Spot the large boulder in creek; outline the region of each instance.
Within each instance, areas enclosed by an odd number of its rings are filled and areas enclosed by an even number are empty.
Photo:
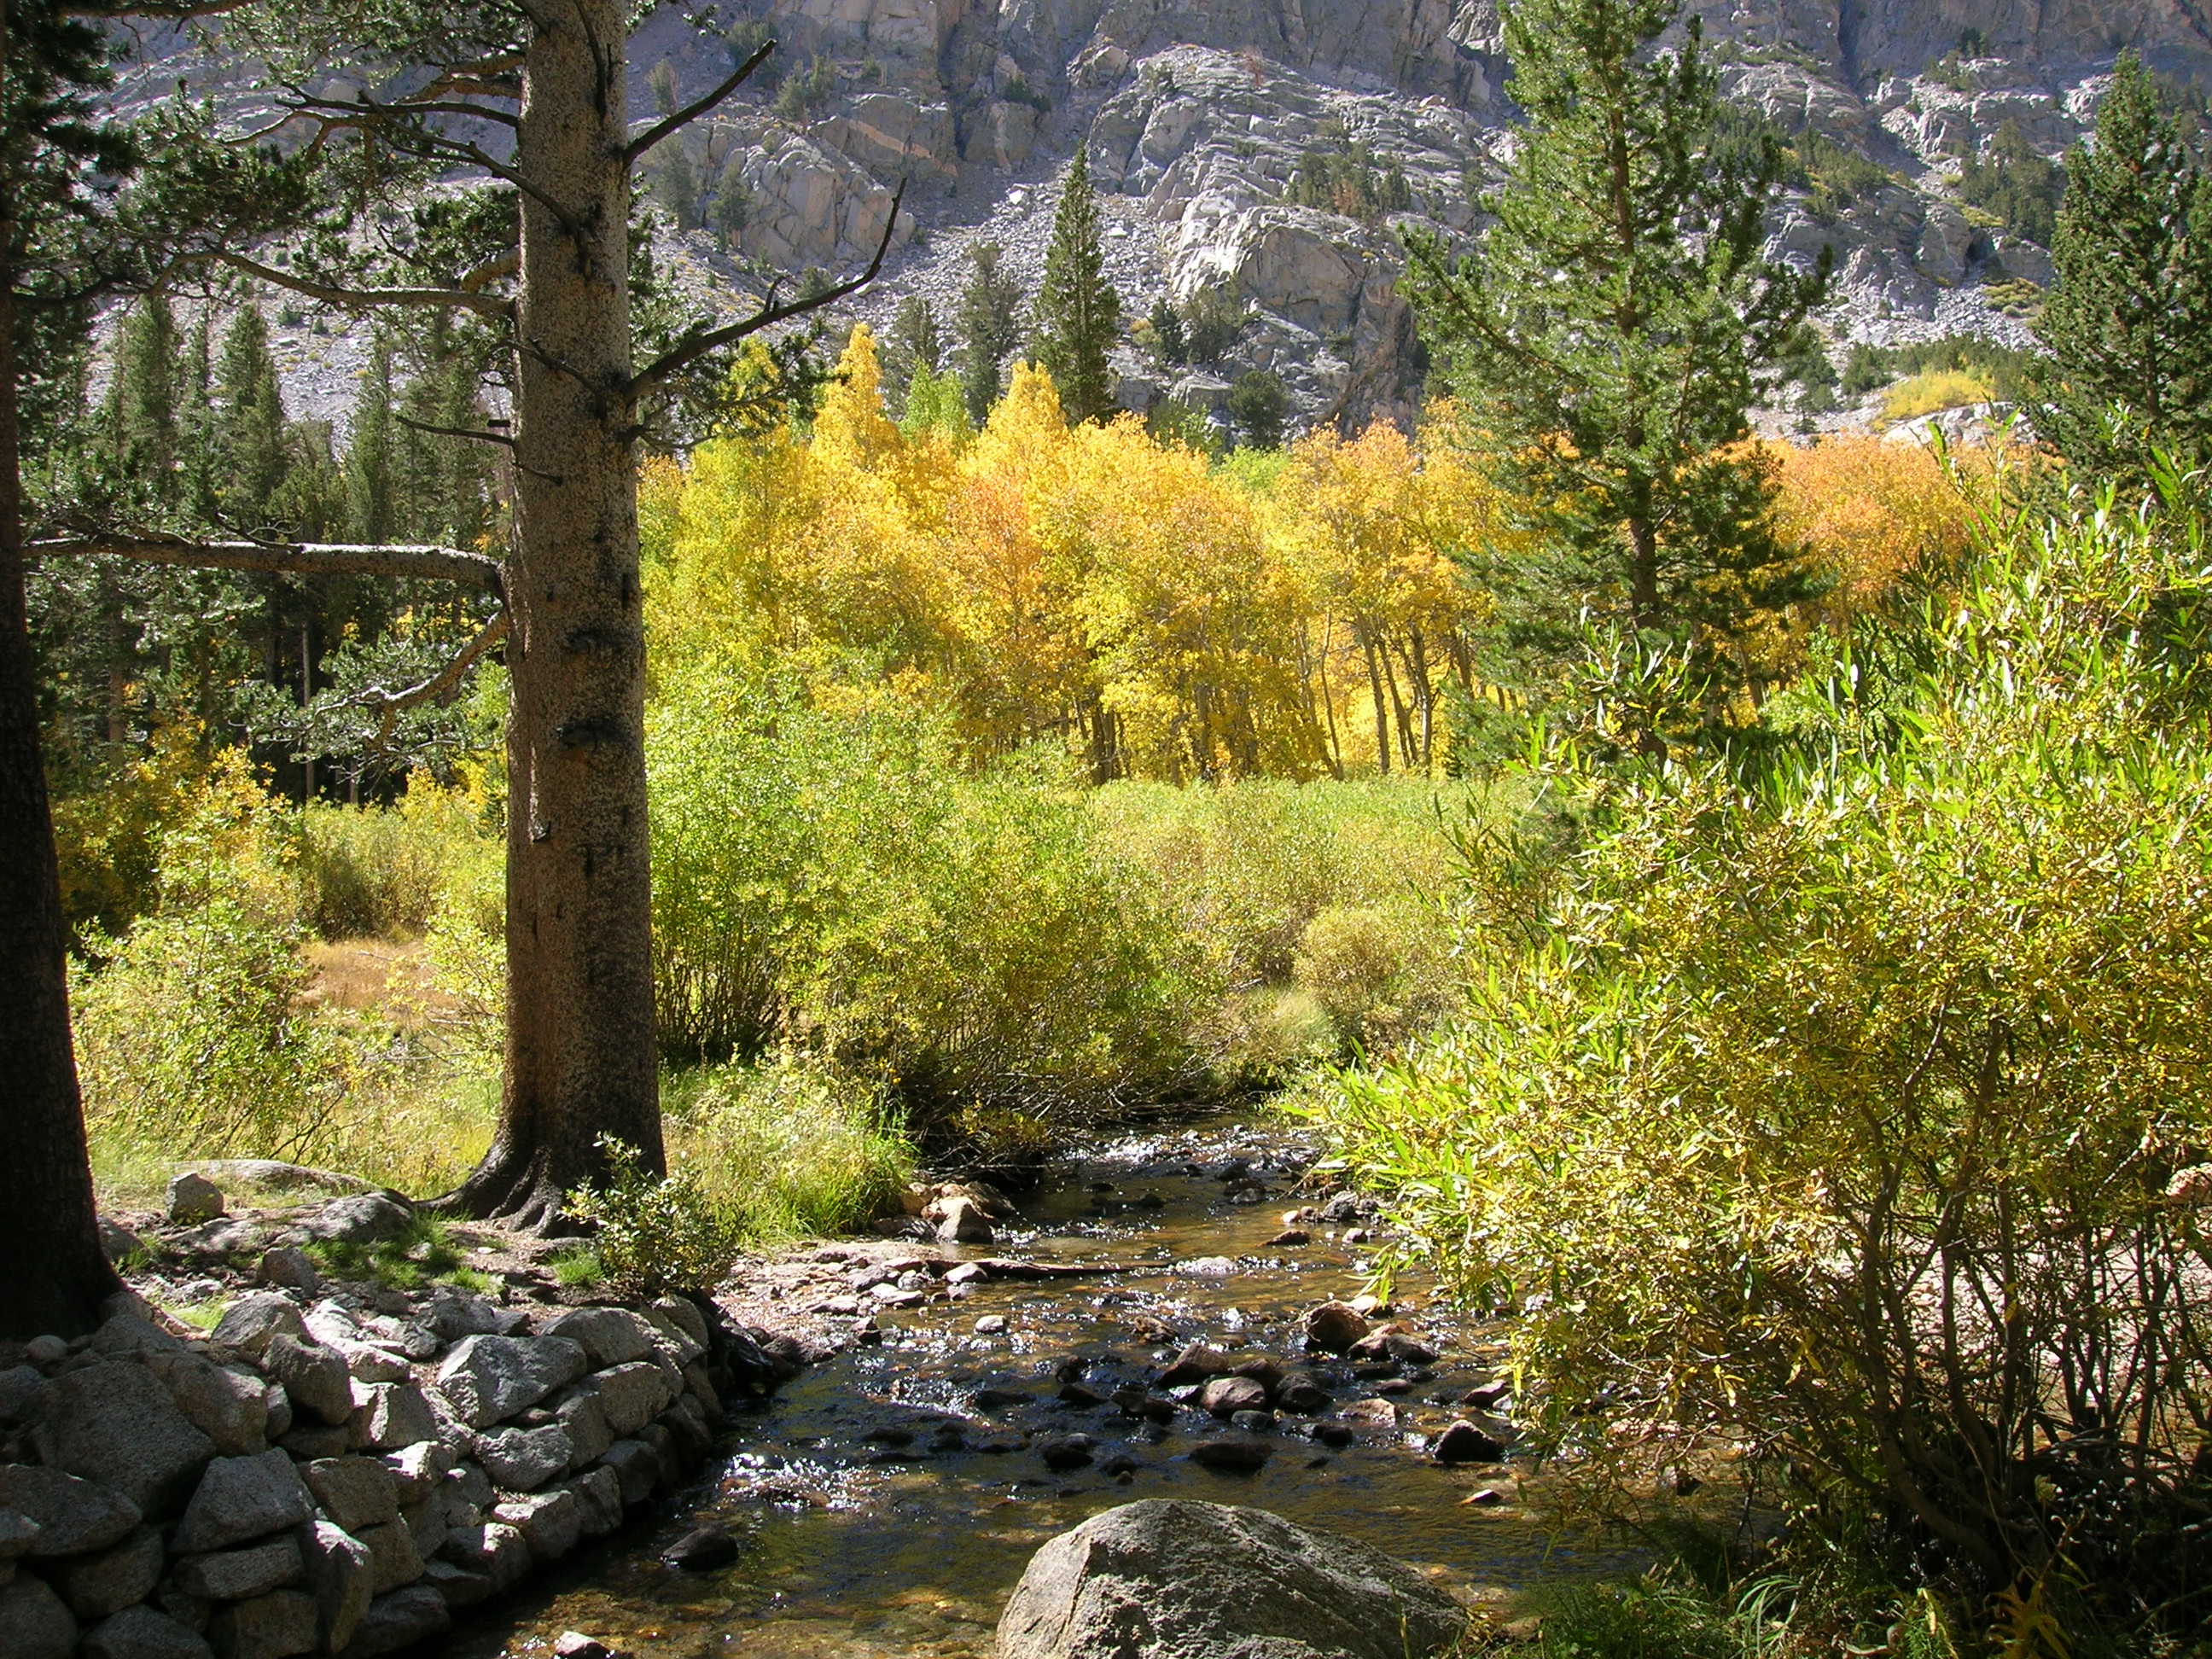
[[[1449,1595],[1408,1567],[1354,1540],[1303,1528],[1263,1510],[1197,1502],[1146,1500],[1104,1511],[1046,1543],[1032,1558],[997,1627],[999,1659],[1418,1659],[1449,1650],[1464,1632],[1467,1613]]]

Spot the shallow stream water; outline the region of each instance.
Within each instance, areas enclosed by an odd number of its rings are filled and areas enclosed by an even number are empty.
[[[1439,1354],[1435,1365],[1321,1364],[1300,1352],[1297,1321],[1309,1306],[1364,1289],[1374,1246],[1328,1219],[1304,1221],[1310,1244],[1273,1245],[1287,1212],[1326,1195],[1298,1188],[1312,1152],[1277,1125],[1226,1122],[1122,1136],[1075,1156],[988,1247],[916,1247],[928,1254],[1113,1264],[1115,1271],[1051,1282],[983,1280],[959,1297],[892,1311],[817,1295],[833,1325],[878,1328],[784,1387],[763,1408],[732,1416],[709,1473],[663,1515],[579,1556],[449,1644],[465,1659],[544,1654],[562,1631],[580,1629],[645,1659],[773,1655],[781,1659],[939,1659],[989,1655],[998,1611],[1037,1546],[1092,1513],[1145,1496],[1249,1504],[1357,1537],[1461,1586],[1507,1586],[1624,1565],[1559,1539],[1524,1507],[1516,1465],[1443,1467],[1426,1453],[1427,1439],[1469,1408],[1455,1401],[1495,1373],[1492,1334],[1459,1322],[1415,1279],[1392,1286],[1395,1313]],[[1199,1340],[1313,1368],[1334,1396],[1329,1412],[1255,1434],[1216,1421],[1190,1402],[1162,1425],[1097,1397],[1157,1378],[1178,1348]],[[683,1572],[659,1559],[672,1540],[702,1522],[726,1526],[742,1546],[735,1564],[709,1573]],[[1265,1443],[1271,1455],[1256,1474],[1219,1474],[1191,1461],[1192,1447],[1214,1438]],[[1090,1465],[1055,1472],[1041,1455],[1046,1443],[1077,1433],[1094,1441]]]

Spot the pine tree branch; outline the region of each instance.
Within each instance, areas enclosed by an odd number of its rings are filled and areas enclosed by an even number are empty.
[[[776,41],[769,40],[758,48],[726,80],[707,94],[670,115],[630,142],[624,152],[625,163],[632,165],[659,143],[717,106],[743,84],[776,48]]]
[[[504,446],[511,449],[514,447],[514,440],[510,434],[483,428],[465,428],[420,422],[394,410],[392,417],[405,426],[428,434],[489,442]]]
[[[440,672],[416,684],[392,693],[374,689],[348,700],[358,705],[374,708],[379,713],[379,727],[373,748],[387,749],[399,713],[427,702],[442,702],[456,691],[471,670],[484,655],[505,640],[509,629],[508,612],[497,613]]]
[[[216,250],[200,257],[224,264],[273,285],[351,310],[395,306],[468,310],[495,319],[511,321],[514,314],[511,302],[497,296],[469,290],[427,288],[352,289],[332,286],[301,278],[228,250]]]
[[[453,580],[498,593],[503,592],[503,570],[499,562],[482,554],[430,544],[368,544],[197,541],[179,537],[93,537],[33,540],[23,548],[27,558],[112,556],[163,565],[308,575],[359,574]]]
[[[906,183],[902,180],[895,196],[878,245],[867,267],[857,276],[817,295],[782,304],[765,303],[750,316],[734,324],[704,331],[694,331],[632,379],[627,390],[633,398],[653,388],[691,363],[717,349],[777,324],[819,310],[860,289],[878,276],[896,230]]]

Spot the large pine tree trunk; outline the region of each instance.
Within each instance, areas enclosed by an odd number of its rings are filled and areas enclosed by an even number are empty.
[[[492,1150],[453,1200],[465,1211],[542,1227],[557,1216],[563,1194],[605,1167],[593,1139],[603,1132],[639,1147],[651,1169],[661,1168],[651,970],[649,855],[642,734],[643,659],[628,316],[629,201],[623,91],[625,19],[623,0],[579,0],[545,10],[527,50],[515,163],[524,178],[516,411],[517,523],[506,574],[513,707],[508,732],[507,1042],[501,1119]]]
[[[68,1010],[65,933],[41,755],[35,672],[25,606],[13,270],[9,258],[17,231],[9,204],[0,196],[0,1339],[77,1334],[96,1323],[100,1303],[119,1285],[100,1246]],[[4,13],[0,13],[0,58],[7,46]]]

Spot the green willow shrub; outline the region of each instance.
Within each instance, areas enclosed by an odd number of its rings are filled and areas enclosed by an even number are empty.
[[[672,1159],[669,1174],[658,1179],[645,1170],[638,1149],[612,1137],[601,1137],[610,1171],[604,1185],[578,1189],[568,1195],[571,1212],[593,1230],[592,1249],[605,1282],[618,1294],[634,1297],[710,1293],[727,1274],[738,1252],[739,1237],[732,1218],[715,1202],[697,1170],[683,1158]]]
[[[2200,1444],[2212,1428],[2212,763],[2206,728],[2212,573],[2194,514],[2129,517],[2106,510],[2012,531],[1959,595],[1887,655],[1917,668],[1880,692],[1847,660],[1786,700],[1797,737],[1742,765],[1555,774],[1589,808],[1580,844],[1496,888],[1505,924],[1468,941],[1470,1012],[1406,1062],[1350,1075],[1319,1108],[1354,1166],[1388,1185],[1451,1275],[1512,1316],[1518,1390],[1537,1439],[1599,1473],[1632,1474],[1734,1442],[1784,1481],[1801,1523],[1980,1609],[2065,1605],[2071,1630],[2157,1618],[2177,1628],[2203,1619],[2212,1560],[2196,1520],[2212,1492]]]
[[[1304,930],[1293,966],[1297,983],[1328,1016],[1341,1041],[1372,1049],[1424,1030],[1442,1013],[1449,998],[1440,918],[1412,900],[1390,904],[1328,908],[1316,915]]]
[[[301,809],[295,822],[294,872],[303,918],[319,936],[331,939],[363,937],[409,938],[422,935],[440,910],[453,872],[477,860],[482,844],[498,841],[483,827],[477,809],[463,792],[440,787],[426,780],[416,783],[393,806],[360,808],[315,802]]]
[[[661,683],[649,715],[659,1015],[672,1059],[753,1057],[785,1041],[833,1058],[855,1077],[879,1079],[923,1128],[948,1125],[978,1109],[1038,1115],[1091,1111],[1177,1085],[1191,1070],[1186,1037],[1203,984],[1193,951],[1137,868],[1101,846],[1079,789],[1041,760],[1018,759],[969,776],[943,724],[904,710],[816,708],[793,692],[714,665],[696,665]]]
[[[881,1090],[863,1087],[797,1054],[767,1055],[752,1067],[720,1066],[691,1073],[665,1088],[668,1139],[740,1235],[749,1239],[817,1236],[851,1231],[896,1206],[899,1195],[913,1173],[911,1154]]]

